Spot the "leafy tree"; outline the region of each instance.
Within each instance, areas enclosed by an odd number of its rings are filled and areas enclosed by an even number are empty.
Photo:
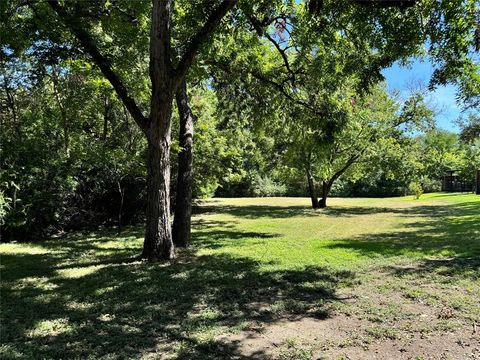
[[[221,20],[237,1],[224,1],[204,8],[199,4],[194,4],[187,16],[195,19],[189,41],[176,43],[174,37],[177,33],[172,26],[172,20],[174,9],[171,1],[154,1],[151,13],[149,49],[151,90],[150,103],[150,116],[145,116],[122,77],[122,72],[114,66],[122,62],[123,48],[129,47],[125,37],[134,33],[140,39],[139,33],[146,26],[136,27],[131,24],[140,21],[136,16],[127,16],[133,12],[141,15],[147,13],[147,3],[111,3],[107,2],[99,4],[74,2],[63,3],[53,0],[46,3],[55,12],[102,73],[111,84],[134,120],[145,135],[148,143],[147,158],[147,201],[145,241],[142,256],[151,259],[174,257],[174,250],[170,226],[170,133],[173,97],[183,81],[199,50],[219,25]],[[52,14],[41,4],[29,5],[35,13]],[[123,39],[122,43],[113,44],[108,35]],[[98,34],[98,28],[103,29],[103,33]]]
[[[411,182],[409,185],[409,189],[414,195],[417,200],[420,198],[423,193],[423,189],[420,183],[416,182]]]
[[[466,143],[470,143],[474,142],[480,138],[480,115],[473,113],[469,113],[466,120],[459,119],[459,124],[461,129],[460,134],[460,140]]]
[[[382,79],[381,70],[398,60],[406,62],[411,56],[424,56],[424,42],[430,39],[429,57],[436,69],[430,83],[432,88],[439,84],[454,82],[470,83],[479,68],[470,54],[470,48],[475,42],[473,35],[476,24],[473,1],[458,2],[455,6],[429,2],[403,7],[393,2],[384,2],[378,7],[366,2],[359,2],[360,7],[344,2],[322,2],[312,1],[307,4],[287,3],[276,12],[260,17],[253,13],[245,13],[245,26],[231,31],[233,40],[217,49],[217,58],[207,64],[216,68],[229,86],[237,89],[239,96],[229,96],[237,102],[257,108],[251,114],[252,118],[262,116],[265,123],[272,125],[271,114],[262,110],[264,103],[267,110],[283,110],[286,119],[293,118],[295,123],[291,128],[295,134],[289,134],[292,140],[293,163],[302,164],[306,171],[313,207],[320,206],[315,189],[315,178],[311,164],[316,162],[322,151],[328,153],[336,133],[341,134],[347,120],[349,98],[359,98]],[[405,105],[402,122],[417,123],[420,118],[431,117],[430,110],[416,106],[422,99],[412,98]],[[362,151],[349,157],[329,178],[329,169],[323,169],[323,192],[327,195],[336,179],[361,157]],[[455,15],[464,10],[468,15],[465,22],[459,22]],[[444,50],[444,43],[457,44],[453,52]],[[353,140],[347,136],[338,142]],[[439,16],[447,22],[435,21]],[[394,36],[401,33],[401,39]],[[375,138],[366,136],[371,141]]]
[[[232,99],[238,112],[232,119],[247,115],[238,126],[224,126],[216,119],[203,122],[203,135],[216,134],[212,142],[221,150],[216,159],[229,159],[229,165],[208,170],[220,185],[249,177],[245,169],[261,168],[270,171],[277,165],[277,156],[269,162],[260,156],[260,149],[278,150],[279,159],[285,150],[289,137],[281,135],[280,121],[295,119],[294,114],[302,114],[302,123],[319,122],[313,127],[328,135],[339,131],[346,122],[349,97],[338,97],[345,83],[353,82],[356,92],[361,94],[381,79],[380,70],[396,61],[425,54],[424,45],[428,39],[430,54],[437,68],[431,86],[452,81],[471,90],[464,94],[474,94],[474,75],[478,69],[468,53],[474,44],[475,6],[472,0],[450,3],[430,1],[421,2],[309,1],[305,3],[289,2],[243,2],[233,11],[236,1],[139,1],[132,2],[123,0],[94,2],[88,0],[31,2],[9,0],[2,3],[2,19],[7,19],[1,49],[11,74],[3,78],[5,124],[10,136],[9,151],[14,148],[14,139],[22,139],[22,151],[27,154],[38,146],[42,149],[29,168],[31,175],[44,165],[48,183],[61,191],[51,204],[67,203],[78,188],[79,175],[90,161],[96,161],[101,169],[91,170],[97,174],[108,174],[112,184],[103,184],[98,189],[114,185],[121,203],[126,173],[138,174],[144,168],[138,164],[145,145],[147,156],[147,222],[143,256],[152,259],[172,257],[174,253],[170,224],[170,138],[173,101],[176,96],[181,120],[179,143],[179,162],[187,166],[178,166],[177,188],[188,190],[179,195],[177,211],[189,219],[189,171],[192,167],[189,139],[193,116],[185,116],[194,105],[186,106],[185,88],[202,79],[218,92],[220,87],[227,84],[240,91]],[[6,157],[6,183],[10,184],[24,156],[12,150]],[[271,119],[279,140],[270,144],[265,128],[259,132],[254,128]],[[44,196],[50,189],[33,175],[31,186]],[[102,154],[114,162],[109,172],[96,156]],[[19,72],[33,74],[31,79],[18,81],[16,68],[30,67]],[[116,154],[122,141],[128,144],[130,157]],[[131,117],[139,127],[134,129],[121,120]],[[40,103],[40,107],[33,106],[26,98],[36,92],[33,101]],[[22,209],[32,209],[47,201],[38,201]],[[52,134],[52,142],[42,141],[42,130],[47,136]],[[182,229],[189,223],[176,215]],[[54,222],[57,212],[53,211],[47,223]],[[318,74],[326,74],[321,82],[317,81]],[[208,164],[207,160],[200,158],[198,164]],[[89,176],[83,176],[82,183],[88,183]],[[130,136],[120,136],[122,128]],[[254,142],[251,135],[261,134]],[[9,195],[15,192],[9,184]],[[207,153],[204,147],[197,154]],[[130,159],[128,166],[120,165]],[[226,175],[218,176],[226,168]]]
[[[401,127],[426,125],[432,122],[432,111],[425,107],[423,103],[423,98],[417,95],[411,97],[405,104],[401,112],[397,114],[398,105],[386,93],[382,87],[375,87],[371,94],[358,98],[351,96],[345,103],[343,122],[342,126],[329,134],[317,127],[317,122],[313,121],[302,125],[302,137],[294,141],[296,145],[291,148],[297,153],[292,164],[304,164],[306,171],[309,191],[313,207],[326,207],[328,195],[337,180],[347,173],[350,179],[360,178],[370,173],[368,167],[356,166],[359,162],[365,160],[375,152],[382,151],[378,145],[390,137],[394,137]],[[319,179],[321,184],[321,198],[318,202],[316,186]]]

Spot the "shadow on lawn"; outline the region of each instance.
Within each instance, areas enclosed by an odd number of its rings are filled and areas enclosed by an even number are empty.
[[[398,231],[363,235],[357,238],[337,241],[326,248],[342,248],[356,251],[367,257],[378,256],[387,257],[400,255],[414,252],[418,255],[435,256],[448,252],[453,256],[460,256],[467,257],[480,255],[480,201],[472,201],[456,204],[434,205],[417,205],[413,200],[412,203],[400,203],[401,207],[368,207],[360,206],[344,207],[330,207],[316,211],[305,206],[280,207],[276,206],[226,206],[222,205],[206,206],[201,206],[196,210],[206,214],[226,213],[241,218],[255,219],[264,217],[279,218],[285,218],[297,216],[316,216],[320,214],[333,217],[351,217],[380,214],[393,214],[399,218],[407,219],[400,224]],[[230,247],[235,244],[235,240],[245,238],[258,238],[260,242],[265,238],[275,238],[279,234],[253,233],[240,233],[231,222],[220,223],[210,220],[206,226],[194,223],[197,230],[195,237],[200,247],[219,248],[227,241]],[[223,229],[212,233],[210,229],[215,227]]]
[[[2,255],[2,296],[1,357],[36,358],[134,358],[149,354],[156,359],[164,352],[186,359],[239,357],[235,344],[226,344],[215,340],[215,335],[228,329],[242,329],[256,322],[267,323],[283,318],[313,316],[324,318],[329,316],[326,303],[335,298],[336,288],[352,283],[355,274],[313,266],[297,270],[262,271],[259,263],[251,259],[220,254],[191,256],[187,253],[169,264],[149,264],[133,260],[140,251],[139,247],[101,246],[103,242],[113,239],[103,233],[102,238],[92,235],[35,244],[46,249],[46,254],[16,254]],[[408,219],[404,229],[387,233],[372,234],[348,241],[337,241],[329,246],[357,251],[364,256],[394,256],[414,251],[426,256],[436,256],[446,249],[456,256],[450,263],[426,260],[418,267],[410,269],[389,269],[400,276],[409,271],[426,273],[433,268],[443,270],[445,276],[478,273],[480,249],[480,201],[442,207],[436,206],[420,206],[390,209],[354,207],[350,208],[326,209],[326,215],[339,216],[339,212],[353,216],[386,212],[393,212]],[[221,247],[223,239],[257,238],[261,241],[277,234],[235,231],[231,222],[204,221],[196,222],[195,240],[200,246]],[[263,216],[286,217],[317,213],[304,207],[277,207],[263,206],[235,207],[215,206],[213,211],[254,218]],[[122,233],[119,243],[124,238],[142,236],[140,231]],[[79,271],[75,276],[66,277],[61,271]],[[256,353],[255,358],[264,358],[266,354]]]
[[[407,254],[428,258],[420,262],[419,266],[408,270],[411,272],[415,270],[419,273],[426,272],[433,269],[437,269],[448,276],[450,270],[454,275],[469,274],[480,277],[480,201],[455,204],[451,204],[447,206],[419,206],[402,209],[388,209],[408,219],[397,231],[365,235],[351,240],[340,240],[326,247],[329,248],[339,248],[357,251],[362,255],[370,257],[378,256],[387,257]],[[405,269],[389,268],[397,275],[405,274]],[[433,258],[439,256],[449,256],[449,260],[432,260],[427,257]]]
[[[473,215],[480,213],[480,198],[478,202],[467,202],[456,204],[434,205],[418,205],[414,202],[410,203],[399,203],[399,207],[361,206],[332,206],[322,209],[313,209],[309,206],[280,206],[258,205],[220,205],[212,204],[194,206],[193,213],[199,215],[228,214],[240,218],[254,219],[261,218],[283,218],[325,215],[338,217],[366,215],[385,213],[398,214],[404,216],[423,216],[427,217],[436,216],[448,216],[455,215],[460,211],[462,215],[468,214]],[[232,222],[225,222],[226,225]]]
[[[429,259],[422,261],[415,266],[410,266],[406,267],[402,266],[390,266],[384,267],[387,271],[398,277],[418,276],[427,277],[433,274],[450,278],[454,281],[458,281],[458,277],[465,278],[471,278],[476,280],[480,280],[480,256],[474,257],[458,257],[442,259]]]
[[[308,206],[280,206],[258,205],[241,206],[229,205],[212,205],[203,205],[193,207],[193,214],[228,214],[237,217],[252,219],[261,218],[285,218],[301,216],[317,216],[318,214],[315,210]]]
[[[71,265],[63,266],[61,254],[2,254],[2,353],[2,358],[17,355],[24,358],[130,358],[148,354],[157,358],[164,352],[175,354],[176,358],[227,358],[236,354],[235,344],[226,345],[214,339],[215,330],[242,328],[252,322],[267,323],[281,318],[313,316],[324,318],[329,315],[324,303],[335,298],[336,287],[353,280],[353,273],[327,270],[319,267],[309,267],[303,270],[261,272],[258,264],[250,259],[223,255],[191,256],[185,254],[170,264],[123,261],[126,253],[107,256],[87,264],[77,264],[76,270],[88,270],[77,277],[62,277],[61,269],[70,269]],[[79,246],[78,241],[63,242],[65,252],[72,256],[80,251],[97,250],[92,243]],[[54,242],[45,242],[43,246],[49,251]],[[130,249],[130,256],[137,255],[140,249]],[[257,353],[256,358],[263,358],[263,353]],[[210,331],[212,336],[204,337]],[[95,268],[91,264],[101,264]]]

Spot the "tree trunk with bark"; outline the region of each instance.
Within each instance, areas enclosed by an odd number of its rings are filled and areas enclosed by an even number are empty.
[[[185,247],[189,245],[191,234],[192,191],[193,173],[192,169],[193,161],[193,147],[194,117],[188,103],[186,84],[184,79],[176,93],[176,100],[179,113],[180,122],[179,131],[179,144],[182,149],[178,155],[178,165],[177,188],[174,219],[172,231],[174,246]]]
[[[165,137],[159,141],[155,141],[149,140],[147,162],[147,195],[146,226],[144,244],[142,257],[151,260],[166,259],[170,259],[174,257],[174,248],[171,234],[170,217],[169,184],[170,173],[169,156],[169,145]]]
[[[331,188],[333,184],[333,181],[323,181],[322,184],[322,196],[319,203],[319,207],[322,208],[326,208],[327,206],[327,199],[330,192]]]
[[[310,197],[311,199],[312,207],[315,209],[319,207],[319,204],[317,195],[314,182],[314,179],[309,168],[306,169],[308,185]]]
[[[354,164],[361,156],[365,152],[365,148],[358,153],[351,156],[346,162],[342,168],[335,173],[333,175],[329,180],[324,180],[322,183],[322,197],[319,204],[320,208],[324,208],[327,207],[327,199],[333,185],[336,180],[345,173],[348,168]]]
[[[147,194],[146,227],[142,257],[152,260],[173,258],[175,254],[172,238],[170,219],[170,161],[171,127],[172,106],[174,91],[174,74],[170,57],[170,26],[172,6],[172,1],[153,1],[151,30],[150,37],[150,75],[152,86],[150,120],[146,134],[148,142],[147,171]]]
[[[171,141],[170,136],[170,124],[173,93],[169,100],[158,97],[152,97],[152,120],[148,135],[147,170],[147,193],[146,226],[144,244],[142,257],[151,260],[166,259],[170,259],[174,257],[174,249],[171,232],[170,217],[170,145]]]

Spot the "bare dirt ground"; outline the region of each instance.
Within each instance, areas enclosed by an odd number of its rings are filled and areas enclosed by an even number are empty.
[[[447,296],[449,291],[419,282],[403,280],[388,286],[385,282],[386,273],[377,273],[367,282],[355,289],[355,294],[347,292],[337,294],[338,301],[331,304],[331,315],[326,319],[304,316],[290,317],[274,323],[254,325],[250,328],[238,333],[220,336],[216,339],[237,350],[231,358],[270,359],[412,359],[418,360],[437,359],[456,359],[480,360],[480,325],[468,315],[462,305],[455,309],[441,301],[442,297]],[[424,294],[423,290],[428,289],[428,296],[415,296],[415,285],[420,289],[418,293]]]
[[[479,335],[465,329],[449,332],[432,332],[427,336],[412,334],[395,339],[367,339],[361,321],[342,315],[333,318],[324,320],[305,318],[295,321],[286,320],[266,327],[259,331],[253,330],[222,337],[223,341],[234,344],[238,351],[236,358],[256,358],[260,359],[275,358],[295,359],[299,358],[312,359],[474,359],[480,359],[480,342]]]

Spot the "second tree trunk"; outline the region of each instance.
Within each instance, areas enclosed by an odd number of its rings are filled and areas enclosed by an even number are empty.
[[[319,206],[320,208],[324,208],[327,207],[327,199],[332,186],[332,183],[329,181],[323,181],[322,186],[322,198],[320,199]]]
[[[314,209],[319,207],[318,198],[316,192],[314,180],[313,176],[309,168],[307,167],[306,171],[307,175],[307,177],[309,192],[312,204],[312,206]]]
[[[176,93],[176,101],[179,113],[180,122],[179,131],[179,144],[182,149],[178,155],[178,167],[177,186],[174,221],[172,230],[173,240],[175,245],[181,247],[185,247],[189,245],[191,234],[192,191],[193,171],[192,172],[193,159],[193,144],[194,118],[189,106],[185,81],[183,81]]]

